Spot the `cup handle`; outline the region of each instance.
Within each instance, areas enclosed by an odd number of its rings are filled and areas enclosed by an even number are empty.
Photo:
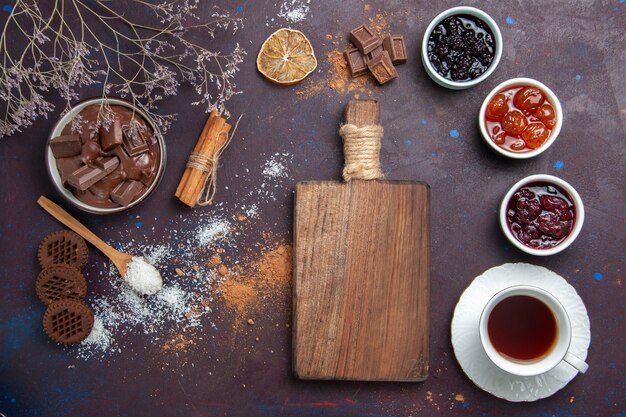
[[[581,373],[585,373],[588,370],[589,366],[588,364],[576,356],[569,352],[567,352],[563,360],[576,369]]]

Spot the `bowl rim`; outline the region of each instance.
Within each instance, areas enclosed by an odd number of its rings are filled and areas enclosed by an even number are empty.
[[[559,135],[563,124],[563,111],[559,100],[555,93],[548,87],[540,81],[531,78],[523,77],[517,77],[505,81],[496,86],[484,99],[479,111],[478,118],[479,129],[484,140],[490,147],[498,153],[513,159],[528,159],[536,156],[546,151],[555,141]],[[547,140],[539,147],[533,150],[526,152],[512,152],[497,145],[491,138],[487,129],[485,121],[486,108],[493,97],[498,93],[506,88],[522,84],[540,88],[554,108],[557,120],[556,124]]]
[[[539,256],[547,256],[559,253],[564,250],[572,244],[579,234],[584,223],[585,213],[583,201],[577,191],[566,181],[558,177],[546,174],[534,174],[521,179],[511,186],[501,201],[499,212],[499,220],[500,226],[504,234],[511,243],[519,249],[529,254]],[[528,247],[518,240],[515,237],[508,227],[506,215],[508,203],[515,192],[523,186],[533,182],[545,182],[555,184],[564,190],[572,198],[576,212],[574,225],[570,233],[562,242],[551,248],[545,249],[536,249]]]
[[[95,214],[111,214],[121,212],[133,208],[145,200],[154,191],[161,181],[164,173],[167,161],[167,152],[164,138],[159,128],[150,116],[142,109],[123,99],[111,97],[104,98],[100,97],[81,100],[75,104],[64,114],[59,119],[51,129],[46,142],[45,151],[45,163],[48,175],[58,193],[68,202],[74,206],[84,211]],[[74,116],[87,107],[91,105],[104,103],[111,105],[119,105],[132,109],[142,117],[150,125],[158,142],[160,149],[160,157],[158,169],[154,180],[146,190],[141,197],[133,201],[127,206],[121,206],[109,208],[94,207],[83,202],[74,196],[72,192],[63,186],[54,156],[49,145],[50,139],[59,135],[65,126],[70,123]]]
[[[470,88],[480,83],[489,77],[495,70],[498,65],[502,55],[503,47],[502,35],[498,25],[492,17],[481,9],[469,6],[457,6],[445,10],[437,15],[430,23],[426,29],[422,41],[421,56],[422,62],[429,76],[438,84],[444,87],[455,90],[460,90]],[[450,80],[440,75],[433,67],[428,57],[428,40],[436,25],[444,19],[455,14],[468,14],[476,17],[485,22],[491,30],[495,39],[495,52],[494,59],[491,64],[483,74],[476,78],[468,81],[456,81]]]

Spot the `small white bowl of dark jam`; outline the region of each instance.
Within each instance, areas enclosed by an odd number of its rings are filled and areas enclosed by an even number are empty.
[[[576,190],[567,182],[557,177],[549,175],[537,174],[524,178],[512,186],[502,200],[499,213],[499,221],[503,232],[510,242],[521,250],[531,255],[542,256],[552,255],[562,251],[572,244],[581,231],[585,216],[583,202]]]
[[[563,113],[560,102],[552,90],[542,83],[536,80],[528,78],[515,78],[506,81],[494,88],[486,97],[480,109],[478,117],[479,126],[484,142],[496,152],[513,159],[526,159],[534,157],[545,151],[554,143],[560,132],[563,121]]]
[[[476,85],[488,78],[498,65],[502,54],[503,44],[501,33],[497,24],[486,12],[473,7],[461,6],[449,9],[441,13],[434,18],[426,29],[422,42],[421,57],[424,67],[429,76],[438,84],[449,89],[458,90],[466,89]]]

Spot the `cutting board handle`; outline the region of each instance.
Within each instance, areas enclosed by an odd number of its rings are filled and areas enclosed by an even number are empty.
[[[343,171],[343,179],[348,182],[354,179],[367,180],[384,179],[380,163],[380,156],[381,142],[384,130],[380,123],[380,106],[377,100],[363,100],[353,99],[348,102],[345,111],[345,124],[341,126],[339,133],[343,140],[345,164]]]

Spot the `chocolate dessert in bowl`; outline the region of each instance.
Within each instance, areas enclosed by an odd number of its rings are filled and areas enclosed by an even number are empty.
[[[98,98],[85,101],[76,105],[60,119],[51,132],[46,149],[46,162],[49,175],[60,194],[73,205],[85,211],[98,214],[107,214],[119,212],[135,206],[148,197],[160,182],[166,163],[166,147],[162,136],[158,128],[146,113],[127,102],[119,99],[105,99]],[[104,104],[104,117],[98,117]]]

